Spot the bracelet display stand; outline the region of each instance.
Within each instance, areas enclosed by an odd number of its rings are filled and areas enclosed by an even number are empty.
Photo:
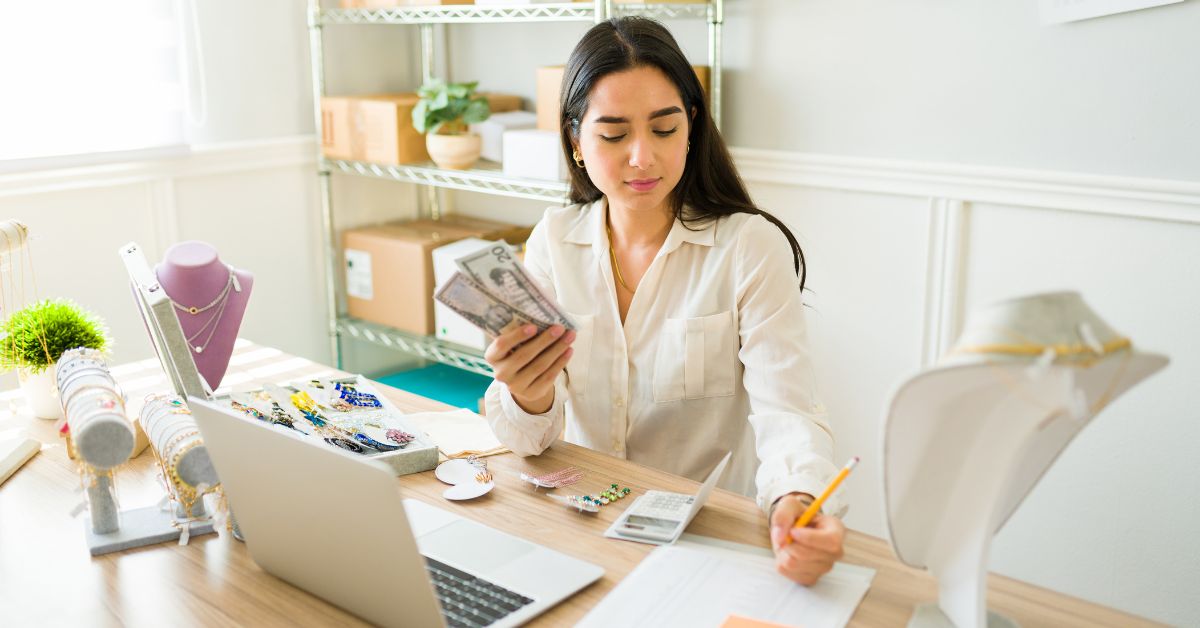
[[[939,601],[918,606],[910,620],[909,627],[993,628],[1016,625],[1010,620],[986,609],[987,569],[991,540],[1074,437],[1113,400],[1168,364],[1164,356],[1135,351],[1129,339],[1117,335],[1074,293],[1050,293],[1005,301],[974,311],[956,345],[937,365],[907,380],[893,396],[883,430],[884,497],[889,538],[898,558],[910,566],[927,569],[938,578]]]
[[[80,348],[66,351],[56,365],[56,378],[60,393],[60,399],[69,429],[71,445],[79,462],[88,515],[85,519],[85,535],[90,554],[97,555],[178,539],[182,533],[173,515],[155,506],[124,511],[119,510],[114,481],[114,470],[126,461],[133,451],[135,440],[134,428],[125,411],[125,401],[99,352],[90,349]]]
[[[203,497],[219,490],[220,483],[199,431],[186,405],[176,397],[164,395],[153,395],[146,399],[141,418],[160,468],[171,506],[182,533],[190,536],[215,532],[213,517],[207,513]]]

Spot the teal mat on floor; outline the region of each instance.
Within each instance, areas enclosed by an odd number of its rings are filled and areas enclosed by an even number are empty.
[[[451,405],[468,409],[475,412],[479,412],[479,403],[492,379],[481,375],[443,364],[434,364],[429,366],[390,374],[375,379],[379,382]]]

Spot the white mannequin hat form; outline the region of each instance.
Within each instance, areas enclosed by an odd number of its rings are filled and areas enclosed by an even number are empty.
[[[1008,619],[986,612],[986,575],[990,541],[1077,433],[1113,400],[1166,365],[1167,357],[1136,351],[1128,338],[1121,337],[1093,312],[1076,292],[1061,292],[1015,298],[973,310],[956,345],[936,365],[906,380],[893,395],[883,427],[884,504],[890,540],[896,555],[908,565],[930,570],[939,581],[939,603],[919,607],[908,625],[965,627],[1009,625]]]

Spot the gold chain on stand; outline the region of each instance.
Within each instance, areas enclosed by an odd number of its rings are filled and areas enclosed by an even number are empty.
[[[1089,368],[1110,355],[1119,351],[1124,352],[1119,367],[1103,393],[1089,409],[1089,413],[1094,416],[1107,406],[1117,386],[1126,370],[1132,354],[1132,344],[1129,338],[1118,338],[1099,345],[1099,349],[1087,344],[1041,344],[1030,342],[1009,344],[999,343],[966,346],[953,348],[947,355],[964,354],[991,354],[1025,356],[1041,356],[1051,352],[1057,357],[1083,358],[1072,363],[1083,368]],[[1032,397],[1016,379],[1003,369],[998,368],[1001,364],[991,360],[987,360],[993,371],[1009,390],[1035,407],[1054,412],[1058,408],[1047,408],[1041,400]],[[1016,337],[1024,339],[1022,335],[1012,330],[1001,330]]]

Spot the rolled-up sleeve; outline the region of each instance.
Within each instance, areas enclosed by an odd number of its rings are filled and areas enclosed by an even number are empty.
[[[808,344],[804,310],[790,246],[782,232],[765,218],[753,217],[740,232],[736,251],[737,305],[741,346],[738,357],[744,366],[743,383],[750,401],[749,419],[755,434],[756,450],[760,463],[755,479],[758,504],[766,511],[777,498],[791,492],[800,492],[818,496],[838,470],[833,462],[833,437],[824,408],[817,399],[815,378]],[[824,503],[823,512],[841,515],[845,508],[835,496]]]
[[[494,380],[485,392],[486,418],[499,441],[519,456],[537,455],[546,449],[563,431],[565,417],[564,402],[566,394],[565,374],[560,373],[555,384],[555,397],[551,408],[545,413],[536,415],[525,412],[514,400],[506,384]],[[529,273],[547,295],[556,298],[549,267],[545,223],[544,218],[534,228],[526,244],[524,264]]]

